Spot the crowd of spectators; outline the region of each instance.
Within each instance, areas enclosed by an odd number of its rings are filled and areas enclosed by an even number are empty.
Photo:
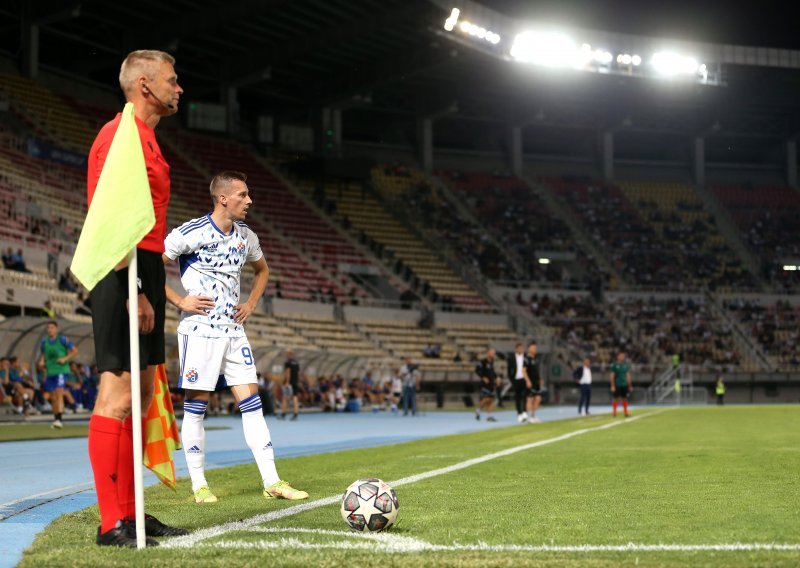
[[[677,297],[669,299],[621,299],[613,303],[614,315],[632,335],[632,342],[666,363],[676,354],[680,361],[693,365],[722,368],[733,370],[739,367],[742,362],[742,356],[734,335],[734,331],[728,322],[716,316],[707,304],[698,300]]]
[[[569,352],[569,359],[581,359],[587,356],[600,365],[610,363],[618,351],[625,351],[630,361],[637,364],[649,364],[651,360],[646,351],[642,349],[625,334],[618,327],[606,311],[605,307],[589,295],[562,295],[534,294],[527,300],[520,292],[517,296],[517,302],[521,305],[527,305],[533,315],[546,325],[552,328]]]
[[[17,414],[24,416],[52,412],[52,407],[45,399],[42,387],[44,382],[44,369],[36,366],[34,374],[17,356],[0,357],[0,404],[9,404]],[[66,383],[64,391],[65,406],[75,413],[90,411],[94,407],[99,379],[96,365],[87,365],[72,361],[70,365],[70,376]]]
[[[642,199],[633,204],[618,187],[578,179],[558,178],[545,180],[574,211],[590,237],[612,257],[617,269],[625,279],[642,286],[680,291],[689,288],[704,288],[715,290],[724,287],[748,289],[755,287],[755,280],[720,237],[713,216],[702,211],[698,204],[678,200],[673,211],[665,211],[653,201]]]
[[[778,301],[765,307],[759,301],[735,299],[725,301],[724,306],[750,333],[758,342],[765,353],[774,360],[779,368],[784,370],[788,369],[795,370],[800,366],[800,310],[786,301]]]

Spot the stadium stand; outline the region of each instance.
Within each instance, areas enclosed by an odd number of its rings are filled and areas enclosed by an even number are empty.
[[[783,270],[783,265],[797,265],[800,258],[800,193],[787,187],[719,185],[711,188],[712,193],[728,210],[739,228],[743,239],[747,245],[761,260],[762,276],[782,291],[795,293],[800,285],[797,271]]]
[[[800,321],[800,309],[791,303],[788,299],[762,303],[761,298],[751,298],[745,299],[738,298],[724,300],[723,304],[728,311],[756,340],[767,356],[773,369],[785,372],[796,372],[800,366],[800,333],[797,328]]]
[[[425,243],[411,232],[390,214],[374,196],[360,189],[351,186],[344,188],[325,187],[327,197],[335,201],[339,213],[347,217],[352,226],[394,253],[396,259],[408,269],[395,265],[403,271],[411,272],[418,277],[423,296],[427,295],[425,289],[426,283],[437,296],[465,309],[485,310],[487,306],[485,300],[472,289],[445,263],[436,255],[432,253]],[[395,176],[385,176],[380,168],[373,170],[373,182],[381,193],[385,185],[395,184]],[[396,188],[388,188],[387,193],[396,193]]]
[[[615,185],[565,177],[543,179],[574,211],[591,235],[612,258],[614,264],[624,276],[637,286],[655,289],[709,289],[724,292],[733,288],[745,290],[752,288],[757,284],[717,230],[713,216],[705,210],[701,201],[691,188],[682,184],[654,182],[626,182]]]

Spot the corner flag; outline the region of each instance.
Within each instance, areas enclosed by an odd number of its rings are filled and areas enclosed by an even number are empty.
[[[71,266],[72,273],[89,291],[130,253],[155,224],[155,217],[141,142],[135,121],[133,103],[127,103],[124,107],[119,125],[111,144],[79,238]]]
[[[180,448],[180,438],[169,390],[169,386],[164,366],[160,363],[156,370],[154,395],[149,409],[145,418],[144,435],[145,440],[144,457],[144,465],[150,469],[163,483],[174,490],[176,486],[176,476],[174,462],[172,455],[173,451]]]

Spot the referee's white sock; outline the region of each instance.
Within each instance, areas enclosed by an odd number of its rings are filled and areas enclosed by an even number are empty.
[[[181,430],[181,440],[192,484],[192,490],[195,491],[201,487],[208,485],[204,474],[205,452],[205,439],[204,418],[208,402],[201,400],[184,400],[184,415]]]
[[[239,406],[242,417],[243,430],[246,442],[252,452],[262,478],[264,487],[274,484],[279,480],[275,465],[273,447],[269,430],[263,415],[261,399],[257,393],[240,401]]]

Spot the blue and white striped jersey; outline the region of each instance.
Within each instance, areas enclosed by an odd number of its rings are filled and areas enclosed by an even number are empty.
[[[234,222],[231,232],[226,235],[215,225],[210,214],[187,222],[170,232],[165,241],[165,255],[172,260],[178,259],[182,284],[188,295],[197,296],[211,296],[214,300],[216,308],[207,315],[182,313],[177,332],[188,335],[207,337],[240,337],[245,335],[243,326],[234,322],[234,307],[240,303],[240,284],[242,268],[245,263],[258,261],[263,256],[257,235],[243,222]]]

